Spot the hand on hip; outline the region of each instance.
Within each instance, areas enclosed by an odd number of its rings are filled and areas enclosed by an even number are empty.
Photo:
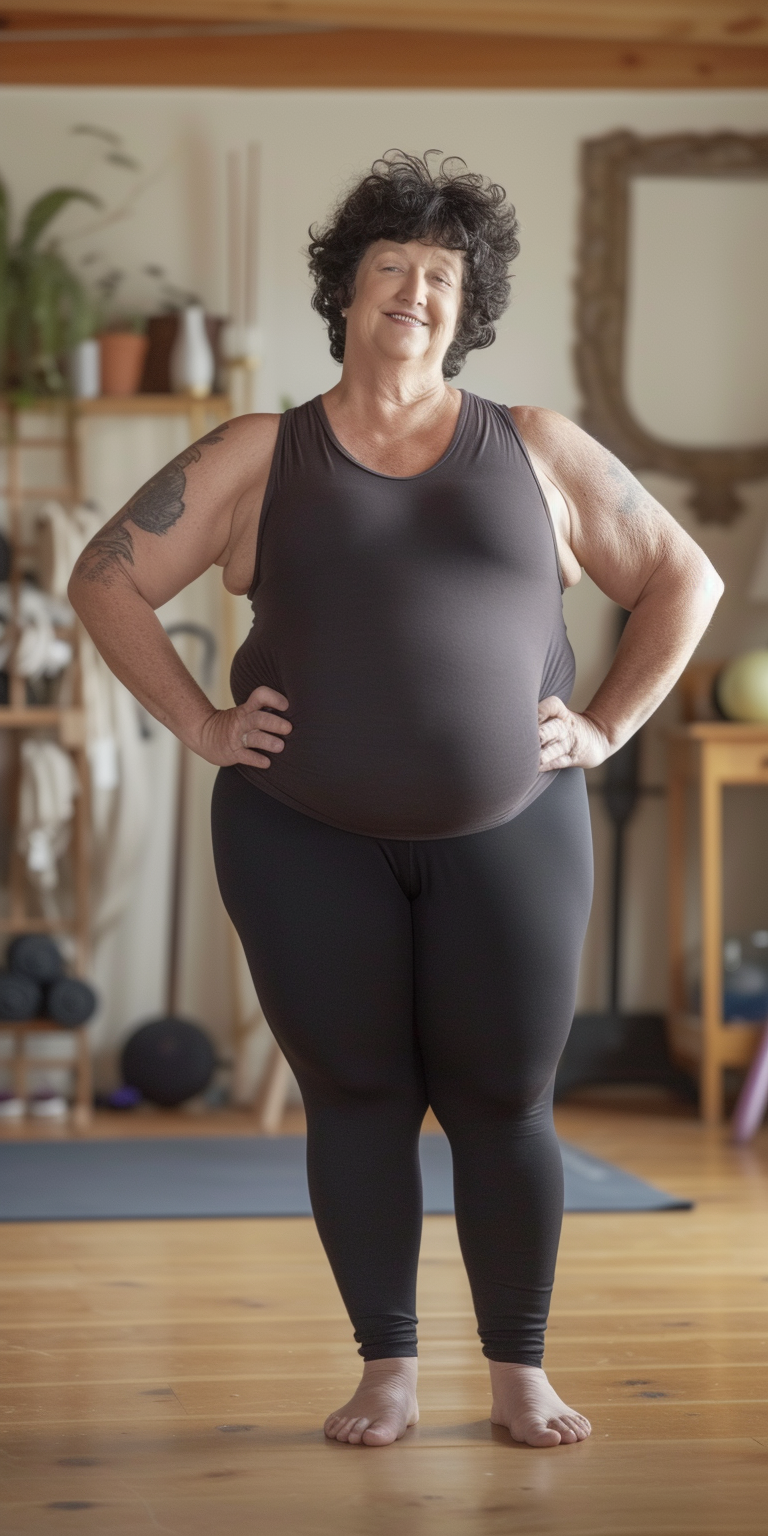
[[[555,695],[540,701],[538,708],[538,723],[540,747],[539,772],[577,766],[584,768],[597,766],[611,753],[610,745],[604,733],[587,715],[573,712]]]
[[[199,752],[207,761],[222,766],[230,766],[240,763],[262,769],[270,767],[271,758],[264,754],[281,752],[285,744],[284,739],[292,729],[291,723],[273,712],[286,710],[289,706],[287,698],[268,687],[260,686],[254,690],[244,704],[230,709],[216,711],[205,721]]]

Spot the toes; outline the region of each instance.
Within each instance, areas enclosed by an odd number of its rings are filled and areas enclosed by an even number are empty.
[[[346,1438],[350,1444],[358,1444],[363,1438],[364,1434],[368,1428],[370,1421],[366,1418],[359,1418],[351,1422]]]
[[[544,1448],[558,1446],[561,1442],[561,1437],[558,1431],[548,1427],[547,1429],[538,1431],[531,1431],[527,1439],[527,1443],[533,1447],[538,1448]]]
[[[362,1437],[366,1444],[374,1445],[392,1444],[396,1436],[391,1426],[384,1423],[374,1421],[368,1425]]]
[[[571,1430],[575,1433],[577,1439],[581,1440],[589,1436],[591,1432],[591,1426],[588,1420],[583,1416],[574,1411],[564,1415],[560,1416],[562,1421]]]
[[[561,1442],[561,1434],[552,1421],[546,1424],[544,1420],[539,1420],[531,1423],[527,1426],[524,1436],[524,1442],[535,1447],[542,1447],[555,1446]]]
[[[579,1438],[575,1426],[564,1416],[558,1416],[548,1420],[548,1427],[555,1430],[558,1434],[562,1443],[573,1443]]]

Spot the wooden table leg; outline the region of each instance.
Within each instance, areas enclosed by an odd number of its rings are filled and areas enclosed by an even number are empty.
[[[702,1045],[700,1084],[700,1108],[703,1119],[710,1124],[720,1123],[723,1116],[723,1085],[719,1046],[719,1034],[722,1004],[722,787],[713,770],[705,743],[701,750],[701,784],[700,829],[701,857]]]
[[[686,995],[685,960],[685,858],[686,849],[685,802],[685,759],[675,742],[670,747],[670,760],[668,784],[668,928],[670,983],[670,1005],[672,1013],[683,1013],[689,1010],[689,1000]]]

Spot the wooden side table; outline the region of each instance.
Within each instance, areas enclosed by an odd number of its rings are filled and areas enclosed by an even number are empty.
[[[722,792],[725,785],[768,785],[768,726],[715,721],[697,721],[671,732],[669,763],[669,900],[670,986],[669,1045],[675,1059],[699,1075],[701,1114],[708,1123],[718,1123],[723,1117],[723,1068],[749,1066],[764,1026],[723,1020],[723,915]],[[686,787],[692,781],[699,783],[700,923],[702,964],[700,1016],[691,1016],[686,989],[685,946]]]

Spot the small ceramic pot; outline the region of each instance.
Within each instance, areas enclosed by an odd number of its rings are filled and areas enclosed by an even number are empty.
[[[100,337],[101,391],[104,396],[128,396],[138,393],[148,345],[147,336],[131,332],[115,332],[103,332]]]

